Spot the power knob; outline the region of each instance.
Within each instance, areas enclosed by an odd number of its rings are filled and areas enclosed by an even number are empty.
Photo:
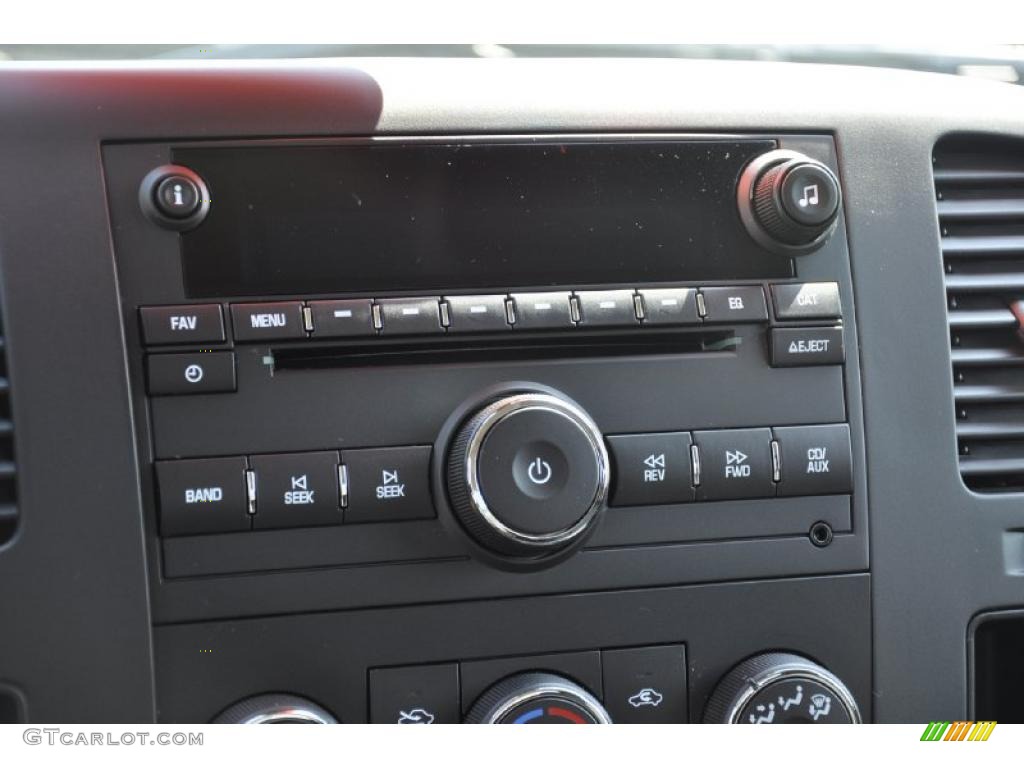
[[[712,694],[705,711],[705,723],[766,724],[807,723],[814,724],[849,724],[861,722],[861,716],[853,695],[844,683],[828,669],[799,655],[781,652],[770,652],[747,659],[727,673]]]
[[[592,419],[578,406],[562,396],[541,392],[516,392],[496,399],[482,406],[465,421],[452,442],[446,464],[446,482],[451,508],[467,533],[484,550],[504,558],[537,564],[579,546],[595,525],[605,505],[609,487],[610,463],[603,437]]]
[[[588,691],[581,686],[561,676],[542,672],[529,672],[513,676],[497,684],[483,694],[467,715],[466,723],[489,724],[609,724],[613,721],[600,702]]]
[[[824,244],[836,228],[841,201],[841,190],[837,177],[825,164],[796,152],[785,150],[776,150],[757,157],[746,167],[741,175],[737,193],[740,218],[752,238],[767,249],[782,255],[797,256],[812,252]]]

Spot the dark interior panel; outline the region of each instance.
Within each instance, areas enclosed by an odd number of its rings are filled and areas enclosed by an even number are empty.
[[[182,722],[274,718],[282,707],[313,722],[906,722],[967,719],[1020,720],[1021,565],[1020,294],[1023,96],[1009,86],[913,72],[692,61],[387,61],[21,68],[0,70],[0,169],[33,185],[0,185],[0,296],[3,319],[0,432],[0,722]]]

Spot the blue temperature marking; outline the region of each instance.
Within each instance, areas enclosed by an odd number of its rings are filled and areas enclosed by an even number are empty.
[[[543,716],[543,708],[538,708],[527,712],[522,715],[515,720],[513,724],[524,724]]]

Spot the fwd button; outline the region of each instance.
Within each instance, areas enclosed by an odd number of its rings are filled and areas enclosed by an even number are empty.
[[[701,465],[700,470],[700,484],[697,489],[697,500],[716,500],[770,497],[775,495],[771,449],[772,432],[769,428],[705,431],[693,433],[694,441],[698,447]]]

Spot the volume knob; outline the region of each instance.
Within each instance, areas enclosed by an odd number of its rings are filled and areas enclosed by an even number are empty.
[[[447,485],[451,506],[466,532],[486,550],[507,558],[536,561],[579,545],[592,529],[605,503],[609,486],[609,456],[599,429],[585,412],[566,398],[539,392],[523,392],[505,396],[486,404],[465,422],[453,442],[447,461]]]
[[[834,173],[823,163],[795,152],[779,150],[758,157],[747,166],[741,177],[738,190],[738,202],[741,218],[750,235],[763,246],[777,253],[793,256],[805,254],[822,246],[835,229],[841,200],[840,185]]]

